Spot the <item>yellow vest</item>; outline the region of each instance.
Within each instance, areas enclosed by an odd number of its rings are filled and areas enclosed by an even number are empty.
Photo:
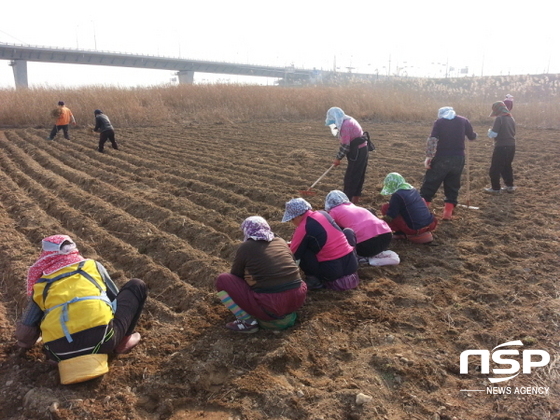
[[[106,294],[106,286],[97,268],[95,261],[90,259],[63,268],[50,275],[42,277],[33,287],[33,299],[44,313],[40,328],[44,342],[47,343],[65,336],[69,342],[72,342],[71,334],[99,326],[107,325],[113,318],[113,308]]]

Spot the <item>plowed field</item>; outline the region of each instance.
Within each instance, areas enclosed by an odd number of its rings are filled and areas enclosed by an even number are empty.
[[[430,246],[395,241],[391,248],[401,256],[401,265],[389,267],[360,267],[360,288],[349,292],[311,291],[294,327],[283,332],[262,331],[248,336],[227,332],[223,326],[233,318],[212,293],[215,276],[229,268],[242,236],[239,225],[248,216],[257,214],[267,218],[276,234],[289,240],[293,226],[280,222],[285,202],[313,183],[329,167],[338,145],[322,123],[301,121],[277,123],[193,124],[182,127],[160,127],[116,130],[121,151],[96,152],[97,137],[82,129],[71,130],[72,140],[45,141],[49,129],[23,128],[0,131],[0,348],[0,419],[242,419],[353,419],[559,419],[560,401],[559,345],[560,339],[559,229],[560,167],[558,131],[518,128],[518,144],[514,167],[518,189],[513,195],[485,196],[481,189],[490,185],[487,174],[492,150],[486,126],[474,127],[481,137],[470,148],[470,204],[480,209],[457,208],[454,221],[441,223]],[[101,260],[119,285],[136,276],[149,284],[150,296],[138,328],[144,339],[132,353],[112,359],[110,373],[88,383],[60,386],[56,367],[45,363],[39,344],[26,354],[18,352],[13,338],[14,326],[25,304],[25,272],[38,255],[41,238],[57,233],[71,234],[85,257]],[[419,188],[423,173],[423,150],[430,125],[364,123],[378,149],[371,156],[362,205],[377,209],[385,200],[379,193],[384,174],[395,170]],[[465,349],[491,349],[514,339],[523,341],[523,349],[546,350],[551,362],[503,383],[492,385],[473,356],[468,374],[459,374],[459,356]],[[308,199],[315,208],[322,208],[326,192],[341,187],[345,162],[316,185],[317,195]],[[511,387],[511,395],[488,395],[487,386]],[[545,392],[539,395],[513,394],[527,387]],[[440,215],[443,204],[441,193],[434,201],[435,211]],[[373,398],[362,404],[355,403],[359,392]],[[513,368],[510,363],[490,368]],[[466,176],[461,197],[465,200]]]

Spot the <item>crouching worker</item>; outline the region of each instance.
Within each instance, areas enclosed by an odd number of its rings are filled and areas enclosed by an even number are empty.
[[[429,243],[433,241],[433,236],[431,232],[437,228],[438,221],[429,209],[426,203],[417,190],[412,185],[408,184],[400,174],[393,172],[386,176],[381,194],[384,195],[391,195],[390,201],[382,206],[381,211],[384,219],[395,233],[394,238],[405,238],[415,243]]]
[[[108,372],[108,354],[120,354],[129,352],[140,340],[140,334],[134,331],[147,296],[147,288],[142,280],[133,279],[126,283],[119,291],[103,266],[99,262],[82,257],[73,240],[68,235],[53,235],[42,240],[42,252],[37,260],[29,269],[27,280],[27,293],[30,298],[28,305],[16,329],[16,337],[21,348],[30,349],[41,335],[47,357],[58,364],[62,384],[82,382],[102,375]]]
[[[369,210],[351,203],[346,194],[339,190],[333,190],[326,195],[325,204],[325,209],[337,224],[340,228],[349,228],[353,230],[356,236],[356,250],[360,263],[368,263],[373,266],[396,265],[400,263],[400,257],[393,251],[388,250],[392,237],[392,230],[385,221],[378,218]]]
[[[329,288],[335,290],[344,290],[356,288],[360,281],[357,273],[358,262],[355,250],[356,240],[355,233],[349,228],[342,230],[326,211],[313,211],[311,205],[305,200],[301,198],[294,198],[286,203],[282,222],[290,221],[296,227],[290,244],[295,259],[300,261],[299,266],[306,275],[306,282],[309,289]]]
[[[267,329],[284,329],[294,325],[296,317],[295,311],[304,304],[307,292],[306,284],[301,280],[298,267],[286,242],[281,238],[275,236],[266,220],[259,216],[253,216],[244,220],[241,226],[244,237],[244,241],[237,250],[230,272],[219,275],[216,280],[216,287],[220,300],[236,316],[236,320],[225,325],[227,329],[243,333],[253,333],[258,331],[260,326]]]

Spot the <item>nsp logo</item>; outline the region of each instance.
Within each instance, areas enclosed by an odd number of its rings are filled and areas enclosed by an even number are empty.
[[[519,350],[513,349],[505,349],[495,350],[506,346],[523,346],[522,341],[518,340],[501,344],[493,348],[491,352],[487,350],[466,350],[461,353],[460,358],[460,374],[468,374],[469,356],[480,356],[481,366],[481,374],[490,374],[490,353],[493,362],[499,365],[509,365],[509,368],[496,368],[492,369],[492,374],[513,374],[512,376],[497,378],[488,378],[491,383],[496,383],[506,381],[516,377],[519,373],[530,374],[532,368],[546,366],[550,361],[550,356],[548,352],[544,350],[526,350],[522,351],[522,368],[517,360],[505,358],[502,356],[519,356]],[[532,356],[539,356],[540,360],[533,361]]]

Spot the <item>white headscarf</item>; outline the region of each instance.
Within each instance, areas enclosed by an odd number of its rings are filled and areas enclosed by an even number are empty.
[[[328,212],[333,208],[345,203],[350,203],[350,201],[345,193],[339,190],[334,190],[329,192],[325,200],[325,210]]]
[[[337,127],[339,134],[341,129],[343,121],[351,118],[350,116],[346,115],[342,109],[338,107],[331,107],[327,112],[325,123],[326,127],[333,124]]]
[[[448,107],[443,107],[438,110],[438,118],[442,118],[450,120],[456,117],[456,113],[452,107]]]

